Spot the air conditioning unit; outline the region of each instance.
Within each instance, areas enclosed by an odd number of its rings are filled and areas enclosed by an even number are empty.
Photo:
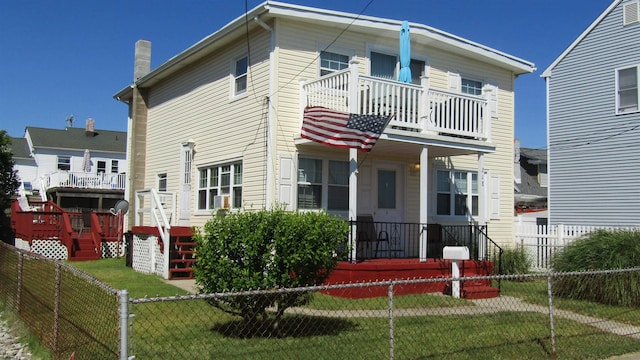
[[[214,208],[217,209],[229,209],[230,207],[230,196],[228,195],[216,195],[218,196],[214,196]]]

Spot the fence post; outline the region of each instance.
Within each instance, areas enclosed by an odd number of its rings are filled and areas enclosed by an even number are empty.
[[[128,360],[128,321],[129,317],[128,308],[128,291],[125,289],[120,291],[120,360]]]
[[[389,359],[394,359],[394,342],[395,344],[394,335],[394,309],[393,286],[393,281],[391,281],[388,288],[389,304],[389,346],[390,344],[389,351]]]
[[[54,294],[53,325],[53,348],[55,353],[58,354],[58,343],[59,321],[60,295],[61,279],[61,266],[57,261],[55,264],[55,283]]]
[[[18,262],[17,277],[16,296],[16,300],[15,309],[18,314],[20,314],[21,310],[21,294],[23,274],[23,254],[22,252],[18,252]]]
[[[555,332],[553,304],[552,285],[552,276],[549,274],[547,278],[548,280],[548,296],[549,310],[550,328],[551,350],[551,354],[554,359],[557,359],[555,339]]]

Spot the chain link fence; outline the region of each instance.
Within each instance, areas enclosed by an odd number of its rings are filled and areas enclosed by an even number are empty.
[[[19,250],[0,241],[0,301],[4,302],[5,311],[14,311],[39,339],[43,346],[49,349],[56,359],[68,359],[73,355],[78,359],[109,359],[118,358],[120,352],[119,343],[120,336],[119,313],[119,292],[67,264],[32,253]]]
[[[640,290],[640,269],[631,269],[589,272],[535,274],[504,276],[420,279],[285,289],[167,297],[128,298],[127,290],[117,291],[63,264],[19,251],[4,245],[0,247],[0,297],[10,309],[14,310],[59,358],[67,358],[75,351],[77,359],[172,359],[195,358],[236,359],[480,359],[603,359],[622,354],[640,352]],[[500,297],[471,300],[444,295],[440,292],[404,295],[410,288],[443,288],[453,280],[472,283],[479,280],[501,281]],[[607,284],[630,284],[613,298],[608,292]],[[587,300],[578,300],[566,289],[577,289],[593,296]],[[273,300],[292,305],[280,313]],[[385,288],[387,296],[367,298],[369,293],[378,292]],[[622,300],[626,305],[606,305],[611,298]],[[603,286],[591,288],[592,281]]]

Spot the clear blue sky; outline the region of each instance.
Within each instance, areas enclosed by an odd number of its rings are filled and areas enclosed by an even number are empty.
[[[0,0],[0,127],[15,137],[23,137],[25,126],[33,126],[64,129],[68,115],[74,115],[78,127],[83,127],[87,118],[94,118],[97,129],[127,131],[127,107],[113,99],[113,94],[131,83],[133,76],[133,54],[135,40],[146,39],[152,41],[152,69],[244,13],[246,3],[241,0],[120,0],[98,1],[76,0]],[[516,79],[516,137],[520,138],[522,146],[546,148],[546,97],[544,80],[540,76],[541,72],[606,9],[612,0],[373,0],[363,14],[425,24],[491,47],[535,63],[537,72]],[[360,13],[371,0],[289,0],[293,3],[348,12]],[[250,9],[263,1],[247,0]]]

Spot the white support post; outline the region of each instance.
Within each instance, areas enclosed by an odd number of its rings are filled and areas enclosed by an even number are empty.
[[[349,181],[349,213],[348,217],[352,224],[350,233],[351,257],[353,263],[357,262],[357,243],[356,239],[357,233],[356,225],[357,215],[357,190],[358,156],[357,152],[358,150],[354,148],[349,148],[349,168],[350,172]],[[359,94],[358,87],[358,61],[350,61],[350,68],[349,91],[349,113],[358,113],[358,98]]]
[[[429,77],[425,75],[420,77],[420,82],[422,89],[418,111],[419,118],[422,125],[422,132],[424,133],[430,131],[431,127],[430,124],[431,118],[430,120],[428,108],[430,110],[429,99]]]
[[[419,204],[420,208],[419,213],[419,221],[422,227],[420,234],[419,251],[419,256],[420,262],[426,262],[427,258],[427,253],[428,237],[426,225],[428,221],[428,147],[424,146],[421,151],[420,156],[420,173],[419,186]]]

